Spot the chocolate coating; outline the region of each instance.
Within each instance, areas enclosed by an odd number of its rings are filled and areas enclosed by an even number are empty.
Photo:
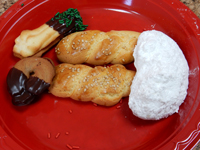
[[[61,13],[58,12],[55,16],[45,23],[48,25],[60,34],[61,38],[62,37],[66,36],[76,31],[86,30],[87,25],[83,25],[82,16],[81,18],[80,14],[77,9],[69,8],[69,9]]]
[[[72,22],[68,28],[66,25],[67,24],[61,24],[60,25],[59,20],[55,19],[52,19],[50,20],[45,23],[55,30],[63,37],[69,35],[69,34],[74,32],[76,31],[75,24],[75,19],[72,20]]]
[[[12,97],[12,101],[13,105],[18,106],[22,106],[30,104],[36,97],[37,96],[30,93],[25,90],[23,90],[23,92],[18,95]]]
[[[25,87],[27,91],[35,95],[39,95],[43,93],[50,85],[51,84],[47,83],[44,81],[36,77],[34,77],[30,76],[28,80],[26,80]]]
[[[27,105],[34,101],[37,95],[39,95],[45,91],[50,85],[49,83],[44,83],[46,82],[36,77],[29,76],[31,77],[28,79],[25,74],[21,71],[14,67],[12,68],[11,68],[7,76],[7,81],[8,91],[12,97],[12,101],[13,105],[20,106]]]

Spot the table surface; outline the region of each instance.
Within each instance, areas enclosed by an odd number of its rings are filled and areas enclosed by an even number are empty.
[[[188,7],[200,18],[200,0],[179,0],[182,2]],[[0,16],[12,5],[19,0],[0,0]],[[195,147],[193,150],[200,150],[200,141]]]

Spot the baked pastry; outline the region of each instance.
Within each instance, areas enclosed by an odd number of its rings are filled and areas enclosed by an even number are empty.
[[[12,97],[12,103],[17,106],[21,106],[30,104],[37,96],[42,94],[44,91],[48,89],[51,83],[53,78],[55,75],[55,67],[53,62],[48,58],[44,58],[31,57],[27,58],[24,58],[17,62],[13,68],[11,68],[7,76],[7,80],[8,90]]]
[[[97,104],[107,106],[111,106],[116,104],[120,101],[122,97],[128,96],[130,92],[130,88],[135,72],[127,69],[122,65],[118,64],[107,67],[98,66],[94,68],[90,67],[86,65],[75,65],[64,63],[56,66],[56,74],[50,87],[49,92],[56,96],[61,97],[69,97],[75,100],[82,101],[91,101]]]
[[[98,30],[90,30],[86,31],[83,31],[74,33],[69,35],[62,39],[56,47],[55,52],[56,50],[57,58],[62,62],[76,64],[86,63],[94,65],[102,65],[110,63],[113,64],[127,64],[133,61],[134,60],[133,56],[133,52],[134,48],[137,43],[137,39],[140,34],[139,32],[129,31],[118,31],[102,32]]]
[[[37,28],[33,30],[26,30],[22,31],[20,35],[15,39],[15,44],[13,50],[14,56],[21,58],[23,58],[31,56],[40,56],[48,50],[57,43],[65,36],[73,32],[78,31],[85,30],[87,26],[88,25],[83,25],[82,19],[77,9],[70,8],[62,13],[58,13],[52,18],[44,24]]]

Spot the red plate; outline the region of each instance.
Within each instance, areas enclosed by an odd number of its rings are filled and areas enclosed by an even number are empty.
[[[0,82],[0,93],[1,97],[0,102],[0,149],[7,150],[13,149],[22,150],[20,149],[48,150],[57,149],[55,150],[68,149],[67,145],[74,146],[82,150],[127,150],[132,149],[176,149],[191,148],[199,141],[200,123],[200,104],[199,79],[200,33],[199,29],[200,21],[186,6],[177,0],[101,0],[99,1],[87,0],[20,0],[0,17],[0,68],[2,68]],[[16,107],[11,104],[11,98],[6,88],[6,77],[9,70],[19,59],[14,57],[12,53],[15,38],[19,35],[22,30],[36,28],[43,24],[52,17],[55,13],[64,11],[70,8],[77,8],[80,12],[83,19],[84,23],[89,25],[88,29],[98,29],[103,31],[116,30],[131,30],[141,32],[148,29],[154,29],[162,31],[174,39],[178,44],[182,50],[189,64],[190,70],[188,94],[184,102],[181,106],[179,112],[165,119],[158,121],[144,121],[134,116],[128,106],[128,98],[124,98],[122,102],[112,107],[95,106],[91,103],[78,102],[70,99],[57,98],[47,92],[35,103],[31,105],[23,107]],[[58,62],[55,56],[54,49],[46,53],[45,57],[50,57],[57,65]],[[131,69],[134,65],[128,65],[126,67]],[[57,133],[61,134],[56,138]],[[51,135],[50,140],[47,134]],[[23,2],[24,6],[20,6]]]

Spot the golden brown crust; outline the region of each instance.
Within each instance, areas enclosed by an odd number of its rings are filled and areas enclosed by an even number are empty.
[[[33,56],[40,56],[45,52],[52,46],[57,43],[60,39],[59,38],[60,34],[52,28],[47,25],[48,24],[43,24],[43,25],[33,30],[26,30],[22,31],[20,35],[15,39],[15,44],[13,50],[14,56],[21,58],[23,58]]]
[[[70,63],[73,64],[77,64],[86,63],[94,65],[102,65],[110,63],[113,64],[127,64],[133,61],[133,51],[140,33],[139,32],[129,31],[118,31],[102,32],[98,30],[87,30],[89,31],[85,31],[73,33],[62,39],[56,47],[56,52],[58,59],[62,62]]]
[[[119,102],[122,97],[128,96],[130,92],[130,88],[135,72],[127,69],[122,65],[116,64],[118,65],[113,65],[109,67],[98,66],[94,68],[84,65],[75,65],[64,63],[56,66],[56,75],[49,89],[50,93],[56,96],[61,97],[69,97],[75,100],[86,101],[91,101],[100,105],[109,106],[115,105]]]
[[[30,74],[32,74],[32,76],[37,77],[42,80],[43,80],[47,83],[51,84],[52,80],[55,75],[55,68],[54,64],[52,60],[48,58],[32,57],[28,57],[30,58],[25,58],[17,62],[14,67],[19,70],[21,70],[29,79]]]

